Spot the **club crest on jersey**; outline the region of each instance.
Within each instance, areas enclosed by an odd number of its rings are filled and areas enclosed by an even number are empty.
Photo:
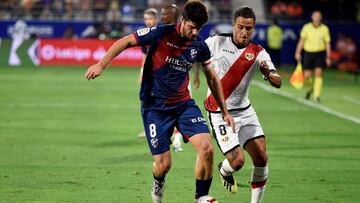
[[[190,55],[193,60],[197,55],[197,50],[193,49],[190,50]]]
[[[152,138],[151,141],[151,145],[154,147],[152,148],[157,148],[158,144],[158,139],[156,138]]]
[[[145,35],[150,32],[150,28],[144,28],[137,30],[138,37],[139,36],[141,36]]]
[[[247,53],[246,52],[245,57],[248,61],[250,61],[254,58],[254,54],[250,53]]]

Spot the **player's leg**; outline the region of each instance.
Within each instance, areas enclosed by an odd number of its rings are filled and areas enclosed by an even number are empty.
[[[181,147],[182,137],[181,133],[176,129],[178,128],[174,128],[173,137],[173,144],[174,150],[175,152],[179,152],[183,151],[183,148]]]
[[[314,97],[316,102],[320,102],[320,97],[323,84],[322,72],[322,68],[318,67],[316,67],[314,71]]]
[[[317,57],[315,62],[314,77],[314,97],[316,102],[320,102],[320,96],[323,84],[323,80],[322,75],[323,71],[322,68],[327,66],[326,65],[325,59],[326,53],[324,52],[319,52],[321,53],[317,53]]]
[[[311,53],[305,52],[304,55],[303,61],[304,75],[304,79],[306,90],[306,94],[305,99],[310,99],[310,97],[313,91],[313,86],[312,73],[314,66],[313,67],[314,55]]]
[[[244,163],[244,156],[240,146],[238,135],[237,133],[232,132],[232,130],[223,120],[221,114],[217,113],[209,113],[208,115],[211,127],[212,127],[213,134],[216,140],[219,147],[226,158],[218,164],[218,168],[220,175],[221,181],[225,189],[232,193],[236,193],[238,189],[236,181],[232,174],[237,171],[241,169]],[[232,115],[234,119],[237,131],[241,127],[239,122],[240,118],[235,115]]]
[[[192,99],[183,105],[181,111],[178,112],[177,116],[177,120],[176,127],[184,137],[185,142],[189,141],[193,145],[197,152],[197,158],[195,166],[196,188],[195,199],[208,195],[212,180],[213,166],[213,161],[214,151],[209,132],[205,119],[202,115],[200,110]]]
[[[170,151],[166,151],[166,152],[161,154],[153,155],[154,160],[153,167],[153,179],[154,177],[151,193],[152,199],[154,203],[157,203],[162,202],[163,195],[165,183],[165,177],[168,171],[170,170],[171,166],[171,160]]]
[[[142,114],[146,136],[150,150],[152,154],[154,159],[153,168],[153,179],[154,177],[151,193],[151,195],[153,202],[158,203],[162,201],[164,189],[165,181],[165,177],[171,166],[170,146],[171,142],[170,137],[174,128],[175,117],[171,113],[164,111],[149,110],[148,108],[143,106],[142,109]]]
[[[213,146],[211,142],[211,138],[209,133],[199,133],[201,134],[197,134],[190,137],[189,142],[193,145],[197,152],[197,157],[195,166],[196,188],[195,199],[197,199],[201,197],[201,196],[205,196],[209,194],[209,190],[211,185],[213,174],[213,163],[214,151]]]
[[[268,175],[267,156],[266,149],[266,145],[265,138],[263,137],[259,137],[259,138],[249,141],[245,146],[246,151],[248,152],[253,162],[253,165],[251,179],[251,186],[252,192],[251,199],[251,203],[260,203],[263,197],[265,190],[266,183]]]

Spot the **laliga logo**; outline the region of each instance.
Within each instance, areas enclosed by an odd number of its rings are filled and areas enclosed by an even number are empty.
[[[197,51],[194,49],[191,49],[190,51],[190,55],[193,60],[196,56],[197,54]]]
[[[250,61],[254,58],[254,54],[250,53],[247,53],[246,52],[245,57],[248,61]]]

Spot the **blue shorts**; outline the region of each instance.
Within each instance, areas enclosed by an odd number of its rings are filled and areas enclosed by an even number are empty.
[[[175,126],[183,136],[185,144],[191,136],[201,133],[209,133],[209,130],[206,121],[197,105],[195,103],[193,99],[177,104],[171,106],[162,104],[142,104],[141,110],[144,126],[145,132],[150,150],[153,155],[161,154],[169,150],[170,150],[171,141],[171,137]]]

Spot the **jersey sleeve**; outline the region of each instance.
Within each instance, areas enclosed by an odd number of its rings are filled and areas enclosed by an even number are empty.
[[[207,45],[210,51],[210,56],[213,57],[214,55],[215,45],[214,41],[215,43],[215,37],[208,37],[205,41],[205,42]]]
[[[326,43],[330,43],[331,40],[329,28],[326,26],[325,27],[324,33],[325,31],[324,35],[325,33],[325,38],[324,39]]]
[[[205,67],[210,64],[211,64],[211,59],[210,61],[211,55],[208,45],[204,42],[201,42],[200,45],[200,53],[198,57],[197,61],[201,63],[203,67]]]
[[[140,46],[143,46],[151,44],[151,43],[155,37],[156,33],[156,27],[151,27],[153,28],[143,28],[138,30],[133,33],[134,34],[137,41]]]
[[[300,35],[301,38],[306,38],[307,36],[307,30],[306,25],[304,25],[301,30]]]
[[[271,62],[271,58],[270,56],[266,51],[264,48],[262,51],[260,51],[257,57],[257,59],[258,65],[261,61],[265,61],[267,65],[268,65],[270,70],[275,70],[276,72],[276,69],[272,61]]]

